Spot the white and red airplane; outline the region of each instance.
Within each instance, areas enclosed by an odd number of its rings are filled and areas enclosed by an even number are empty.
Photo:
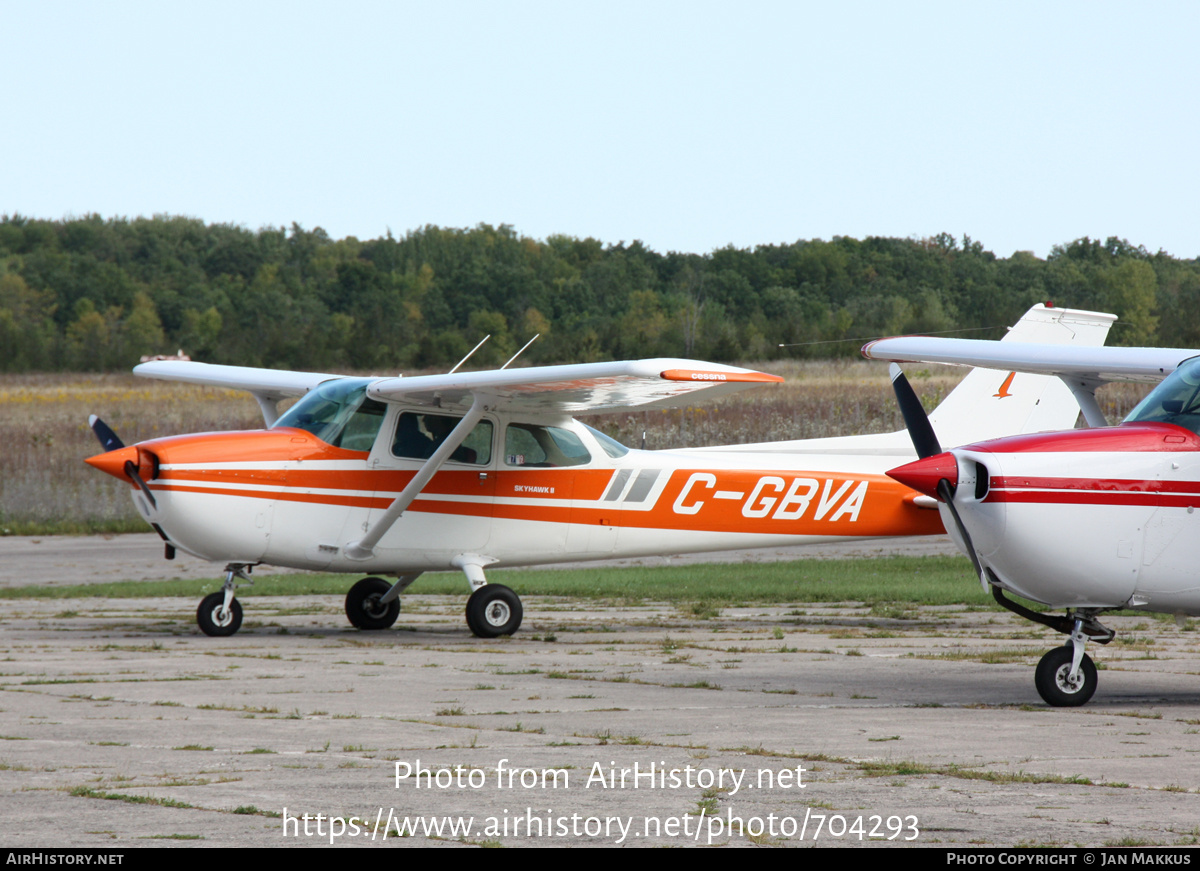
[[[863,349],[866,357],[893,361],[893,383],[920,459],[888,472],[891,477],[938,500],[947,531],[970,558],[983,585],[1002,606],[1071,637],[1068,643],[1047,653],[1036,668],[1035,683],[1040,696],[1052,706],[1076,706],[1088,702],[1097,687],[1097,670],[1084,648],[1090,640],[1106,645],[1116,634],[1097,620],[1100,613],[1120,608],[1200,616],[1200,545],[1195,512],[1200,502],[1200,351],[1187,349],[1093,348],[912,337],[876,341]],[[943,451],[896,362],[933,362],[995,367],[1059,377],[1076,394],[1090,428],[1013,436]],[[1113,381],[1160,382],[1120,425],[1108,427],[1093,393],[1098,386]],[[1067,612],[1064,617],[1037,613],[1007,598],[1005,592]]]
[[[241,609],[233,593],[250,568],[261,563],[303,569],[371,574],[353,585],[346,598],[346,615],[358,629],[387,629],[398,619],[400,593],[424,571],[458,568],[470,584],[466,623],[481,638],[512,634],[522,622],[522,604],[512,589],[485,581],[488,567],[801,544],[838,539],[939,533],[944,530],[933,501],[886,477],[886,470],[915,455],[905,432],[720,448],[659,451],[632,450],[574,419],[576,414],[677,405],[783,379],[751,370],[685,360],[661,359],[403,377],[359,378],[169,361],[145,363],[133,370],[141,376],[248,390],[263,410],[266,430],[197,434],[155,439],[127,447],[95,416],[92,426],[107,452],[87,462],[129,483],[137,509],[165,540],[168,558],[177,549],[226,566],[224,589],[202,600],[197,621],[207,635],[231,635],[240,627]],[[1069,426],[1079,408],[1059,379],[976,369],[933,412],[936,425],[961,443],[1008,433]],[[1097,346],[1103,343],[1113,316],[1036,306],[1009,332],[1007,340]],[[280,416],[277,403],[290,395],[303,397]]]

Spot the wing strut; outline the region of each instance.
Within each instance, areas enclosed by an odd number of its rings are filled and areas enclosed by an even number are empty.
[[[346,546],[344,553],[347,558],[354,560],[367,560],[374,556],[374,548],[382,537],[401,516],[442,465],[463,442],[487,410],[483,396],[474,394],[472,407],[418,471],[389,507],[382,517],[375,523],[363,538]]]
[[[281,397],[273,396],[263,392],[257,391],[251,391],[251,392],[259,407],[264,419],[265,425],[268,428],[272,427],[279,418],[278,404]]]
[[[1060,375],[1060,378],[1071,391],[1079,405],[1089,428],[1106,427],[1108,424],[1095,396],[1095,390],[1107,382],[1097,379],[1082,378],[1075,376]]]

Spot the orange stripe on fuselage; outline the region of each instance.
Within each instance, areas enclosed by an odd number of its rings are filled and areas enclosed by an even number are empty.
[[[422,495],[482,497],[475,501],[416,499],[408,510],[438,514],[651,529],[735,532],[760,534],[873,536],[935,534],[943,531],[938,513],[912,506],[909,489],[884,476],[797,472],[720,470],[663,470],[670,478],[654,505],[646,510],[631,510],[619,501],[597,502],[614,473],[610,470],[501,471],[495,495],[506,500],[523,497],[552,505],[496,502],[480,485],[477,471],[439,471]],[[151,489],[352,507],[385,509],[414,472],[316,471],[305,473],[304,486],[293,481],[290,469],[280,490],[228,489],[201,485],[235,482],[230,476],[193,471],[187,476],[155,480]],[[246,477],[236,483],[265,483]]]
[[[582,470],[575,472],[540,470],[499,472],[480,470],[440,470],[424,488],[423,493],[460,496],[493,495],[485,486],[495,483],[494,495],[502,497],[533,497],[570,498],[588,501],[600,499],[613,476],[612,470]],[[173,482],[263,486],[271,485],[302,490],[343,490],[399,493],[416,474],[416,470],[313,470],[293,467],[286,469],[164,469],[154,483],[168,482],[172,489],[187,489]]]

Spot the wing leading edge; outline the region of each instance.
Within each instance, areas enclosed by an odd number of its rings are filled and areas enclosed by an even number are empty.
[[[1005,343],[983,340],[955,339],[913,336],[878,340],[865,346],[862,352],[867,358],[892,362],[942,363],[1093,380],[1100,384],[1117,381],[1158,382],[1173,372],[1180,362],[1200,353],[1194,349],[1054,346],[1034,343]]]
[[[579,415],[628,408],[649,408],[676,405],[701,391],[705,400],[758,385],[783,382],[781,377],[738,367],[677,358],[580,364],[403,377],[383,378],[370,384],[367,394],[376,399],[445,408],[471,405],[476,394],[487,398],[488,408],[526,413]],[[323,382],[344,376],[175,361],[159,361],[135,366],[134,373],[143,377],[246,390],[257,399],[269,426],[277,418],[276,403],[282,398],[302,395]]]
[[[246,390],[253,395],[263,414],[266,425],[271,426],[278,417],[278,402],[285,398],[302,396],[323,382],[342,377],[338,375],[222,365],[187,361],[153,361],[136,366],[132,372],[140,377],[226,388]]]
[[[1106,426],[1107,422],[1095,397],[1095,390],[1108,382],[1121,381],[1156,383],[1174,372],[1181,362],[1200,353],[1194,349],[1105,347],[1087,343],[1046,344],[1030,341],[995,341],[909,336],[877,340],[865,346],[861,351],[866,358],[894,362],[943,363],[1058,377],[1074,395],[1089,426]],[[1063,313],[1061,323],[1066,327],[1081,319],[1116,319],[1112,315],[1046,309]]]
[[[433,406],[470,405],[472,396],[485,395],[493,409],[529,413],[564,413],[576,415],[628,408],[649,408],[676,405],[701,390],[705,400],[751,387],[784,381],[781,377],[738,367],[673,358],[581,364],[385,379],[371,384],[367,394],[377,399]]]

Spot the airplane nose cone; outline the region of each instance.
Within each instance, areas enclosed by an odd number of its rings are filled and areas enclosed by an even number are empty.
[[[97,469],[127,482],[131,480],[124,471],[126,462],[133,462],[136,466],[139,461],[138,449],[134,446],[129,446],[84,459],[86,463]]]
[[[948,451],[935,455],[929,456],[896,468],[887,472],[888,476],[917,491],[938,499],[937,486],[940,480],[947,479],[952,487],[958,486],[958,464],[953,454]]]

